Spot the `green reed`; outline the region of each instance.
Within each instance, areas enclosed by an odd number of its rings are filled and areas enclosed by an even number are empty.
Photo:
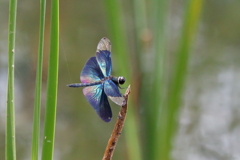
[[[37,160],[39,155],[38,150],[39,150],[39,146],[40,128],[40,117],[41,111],[41,97],[42,79],[42,69],[43,57],[44,39],[45,21],[46,2],[46,0],[40,0],[40,15],[39,34],[38,55],[37,70],[36,77],[35,96],[34,107],[33,124],[32,143],[32,160]]]
[[[59,1],[57,0],[52,0],[51,3],[51,14],[50,45],[49,61],[48,66],[48,72],[47,89],[47,93],[46,108],[44,126],[43,144],[42,151],[42,160],[52,160],[53,158],[54,148],[55,132],[56,118],[57,100],[58,78],[58,74],[59,52]]]
[[[7,97],[7,106],[6,112],[7,110],[6,121],[6,140],[5,144],[6,152],[5,158],[6,156],[6,160],[16,160],[16,149],[15,130],[15,118],[14,99],[14,68],[15,62],[14,64],[15,50],[15,46],[16,26],[17,6],[17,0],[10,0],[9,9],[9,16],[8,35],[8,78]]]

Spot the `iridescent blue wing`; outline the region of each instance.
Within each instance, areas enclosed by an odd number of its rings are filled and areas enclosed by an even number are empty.
[[[87,62],[84,67],[80,75],[80,79],[82,83],[89,83],[98,81],[102,79],[103,78],[104,78],[103,74],[100,68],[96,59],[96,57],[91,57]]]
[[[103,90],[103,84],[98,84],[100,85],[90,86],[83,89],[83,93],[87,100],[97,113],[102,120],[106,122],[109,122],[111,120],[112,116],[112,112],[106,95]]]
[[[110,76],[112,68],[111,55],[111,44],[110,40],[104,37],[105,38],[102,38],[98,44],[96,54],[96,58],[102,72],[105,77],[106,77]]]
[[[107,96],[115,103],[118,105],[122,106],[126,104],[125,98],[122,95],[119,90],[117,85],[111,80],[107,80],[105,81],[104,82],[104,91]]]

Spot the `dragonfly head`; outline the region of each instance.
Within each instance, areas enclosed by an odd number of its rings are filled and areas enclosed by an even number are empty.
[[[123,84],[124,84],[126,80],[125,79],[124,77],[118,77],[118,84],[122,85]]]

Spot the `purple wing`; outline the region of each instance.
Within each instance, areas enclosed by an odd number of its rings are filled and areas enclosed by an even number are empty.
[[[103,74],[105,77],[110,76],[112,68],[111,55],[111,44],[110,40],[104,37],[105,38],[102,38],[98,44],[96,54],[97,61]]]
[[[98,81],[102,79],[103,78],[104,78],[103,74],[100,68],[96,59],[96,57],[91,57],[87,62],[84,67],[81,73],[80,78],[81,82],[84,83],[89,83]]]
[[[83,93],[87,100],[97,113],[102,120],[106,122],[109,122],[111,120],[112,116],[112,112],[106,95],[103,91],[103,84],[98,84],[100,85],[90,86],[83,89]]]
[[[106,80],[104,83],[104,91],[109,98],[115,103],[118,105],[122,106],[126,104],[125,98],[122,95],[119,90],[117,85],[111,80]]]

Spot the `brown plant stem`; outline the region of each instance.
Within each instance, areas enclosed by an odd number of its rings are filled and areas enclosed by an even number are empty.
[[[123,106],[122,106],[120,111],[118,115],[118,118],[111,135],[109,140],[102,160],[111,160],[113,155],[114,150],[116,146],[119,137],[120,137],[124,124],[126,116],[127,110],[128,100],[128,96],[130,93],[130,85],[129,85],[124,95],[125,101],[126,99],[126,104]]]

